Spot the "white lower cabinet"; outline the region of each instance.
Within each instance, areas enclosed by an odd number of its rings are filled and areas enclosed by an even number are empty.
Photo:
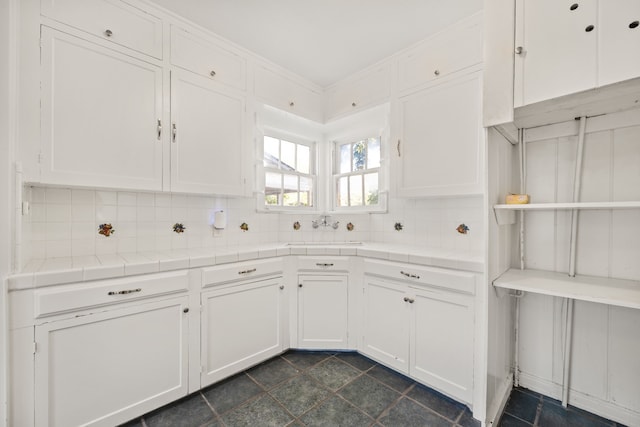
[[[474,310],[472,297],[444,291],[434,291],[427,289],[412,288],[409,289],[411,309],[410,342],[409,372],[412,377],[464,402],[472,403],[474,346]]]
[[[438,287],[424,286],[365,275],[364,286],[364,312],[361,351],[384,364],[408,375],[423,383],[465,403],[471,403],[473,398],[474,307],[474,296],[451,291]],[[415,275],[415,280],[420,279],[420,275]]]
[[[35,425],[53,427],[86,426],[110,426],[117,425],[177,399],[187,394],[188,345],[187,295],[91,314],[78,316],[35,326],[36,351],[35,356]]]
[[[283,340],[285,315],[284,304],[284,283],[281,277],[216,286],[202,293],[201,334],[201,387],[205,386],[227,377],[280,353],[284,350]]]
[[[348,280],[347,275],[299,275],[297,299],[298,315],[297,323],[298,333],[298,348],[305,349],[348,349],[348,307],[349,303]]]

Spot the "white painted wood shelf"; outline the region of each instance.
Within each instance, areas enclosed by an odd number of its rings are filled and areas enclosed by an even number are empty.
[[[494,210],[562,210],[585,209],[590,209],[594,210],[601,209],[636,209],[640,208],[640,201],[624,201],[620,202],[586,202],[564,203],[541,203],[519,204],[502,204],[494,205]]]
[[[640,281],[625,280],[591,276],[580,276],[570,277],[565,273],[549,272],[551,271],[509,269],[492,283],[495,287],[579,300],[637,309],[640,309]]]
[[[498,204],[493,206],[496,222],[500,225],[504,225],[515,224],[516,220],[515,211],[538,211],[561,210],[571,210],[575,209],[584,210],[626,209],[640,209],[640,201],[617,201],[615,202],[577,202],[555,203],[541,203],[519,204]]]

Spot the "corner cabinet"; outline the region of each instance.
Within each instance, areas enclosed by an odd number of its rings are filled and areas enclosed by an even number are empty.
[[[162,187],[162,163],[163,147],[160,129],[162,114],[162,81],[163,71],[161,67],[107,47],[107,41],[89,41],[43,26],[42,31],[41,66],[41,127],[42,131],[41,182],[49,184],[123,188],[160,191]]]
[[[483,188],[484,137],[481,108],[482,74],[478,66],[473,73],[442,78],[438,83],[401,97],[398,101],[398,138],[392,149],[395,164],[395,178],[398,194],[405,197],[415,197],[482,194]]]
[[[230,195],[244,195],[245,189],[244,161],[245,157],[245,127],[246,103],[244,94],[224,86],[207,78],[183,71],[173,70],[171,74],[171,190],[178,192],[208,193]]]
[[[470,404],[473,400],[474,350],[474,299],[476,276],[471,273],[424,267],[417,267],[378,261],[365,261],[365,270],[361,352],[456,399]]]
[[[308,275],[298,275],[298,342],[297,347],[303,349],[330,349],[335,350],[348,349],[348,308],[349,304],[348,291],[348,279],[346,275],[326,275],[320,274]]]

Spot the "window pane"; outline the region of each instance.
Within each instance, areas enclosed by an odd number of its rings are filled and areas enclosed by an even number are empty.
[[[366,141],[359,141],[353,145],[353,171],[360,170],[365,168],[366,154]]]
[[[282,185],[282,175],[277,173],[273,173],[267,172],[265,175],[265,205],[280,205],[279,201]]]
[[[264,166],[266,167],[279,168],[279,140],[265,135],[264,140]]]
[[[369,138],[368,142],[367,151],[367,169],[376,168],[380,167],[380,138]]]
[[[372,173],[364,175],[364,179],[365,205],[377,205],[379,196],[379,184],[378,173]]]
[[[344,144],[340,146],[340,154],[339,165],[338,170],[342,173],[347,173],[351,171],[351,144]]]
[[[349,177],[349,197],[351,206],[359,206],[363,205],[362,186],[362,175],[354,175]]]
[[[300,177],[300,188],[299,201],[300,205],[305,206],[312,206],[312,199],[313,183],[312,179],[305,177]]]
[[[283,170],[295,170],[295,163],[296,159],[295,152],[295,148],[296,144],[282,140],[281,143],[281,166]]]
[[[301,173],[310,174],[310,147],[303,145],[297,144],[297,171]]]
[[[337,191],[338,195],[338,206],[349,206],[348,189],[348,177],[343,177],[338,180],[338,187]]]

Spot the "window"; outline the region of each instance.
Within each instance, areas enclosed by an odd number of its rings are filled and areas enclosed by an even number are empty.
[[[381,152],[380,137],[373,137],[352,142],[344,143],[336,143],[335,171],[334,178],[336,193],[335,203],[337,208],[352,207],[367,207],[371,208],[379,206]]]
[[[293,142],[271,136],[264,135],[264,157],[263,161],[265,176],[265,197],[264,202],[265,206],[292,207],[302,206],[311,208],[314,204],[314,191],[316,178],[314,174],[314,143],[307,143]]]

